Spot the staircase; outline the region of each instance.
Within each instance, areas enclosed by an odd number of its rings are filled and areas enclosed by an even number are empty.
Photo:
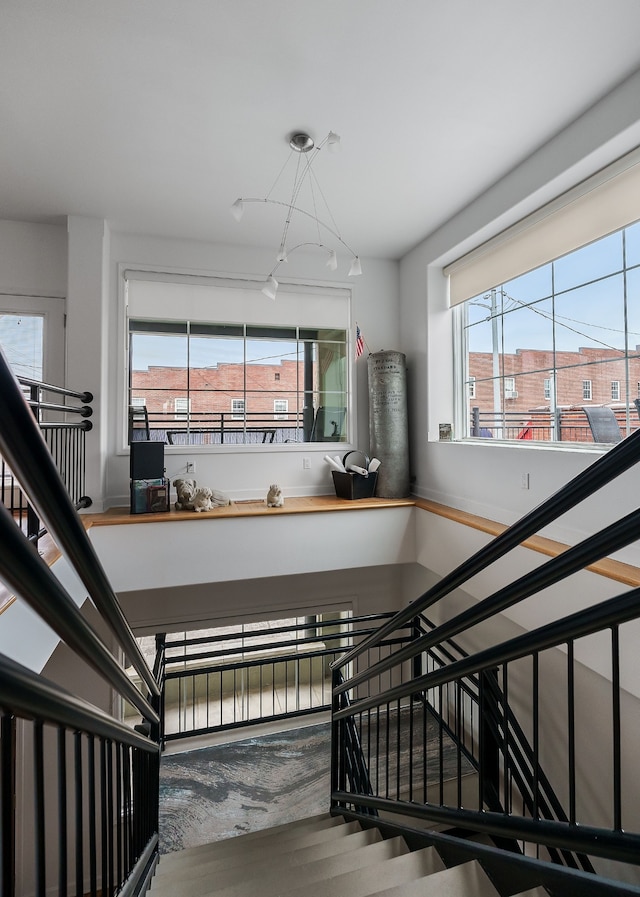
[[[411,851],[402,837],[384,839],[377,828],[363,829],[358,822],[348,822],[327,814],[162,856],[150,889],[150,897],[269,897],[366,897],[373,894],[383,897],[424,897],[426,893],[439,897],[495,897],[499,894],[479,864],[474,860],[447,869],[435,846]],[[519,893],[519,897],[542,897],[548,893],[541,887]]]

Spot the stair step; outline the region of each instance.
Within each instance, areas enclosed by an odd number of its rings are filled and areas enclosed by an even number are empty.
[[[325,832],[327,837],[334,837],[336,833],[346,823],[342,817],[323,814],[318,816],[291,822],[272,827],[238,835],[221,841],[212,842],[161,855],[160,862],[160,867],[163,871],[174,865],[190,863],[198,860],[202,854],[215,853],[221,856],[242,850],[246,851],[250,849],[249,845],[262,840],[277,837],[278,842],[301,835],[302,833]]]
[[[429,877],[416,878],[408,883],[375,892],[376,897],[423,897],[427,893],[443,897],[498,897],[498,892],[480,865],[474,860],[443,871],[435,872]]]
[[[159,876],[177,873],[191,869],[197,864],[218,862],[220,868],[234,865],[237,861],[246,862],[247,857],[267,852],[280,852],[333,841],[363,830],[358,822],[344,823],[321,828],[304,827],[299,830],[288,830],[275,835],[267,834],[269,830],[265,830],[265,837],[247,840],[247,836],[240,836],[161,856],[158,869]],[[278,847],[273,849],[276,842]]]
[[[154,897],[204,897],[215,894],[215,897],[253,897],[258,894],[262,897],[279,897],[287,890],[288,882],[283,881],[283,876],[294,880],[298,889],[307,897],[311,885],[314,897],[318,892],[318,883],[327,878],[358,870],[358,875],[363,875],[371,867],[386,868],[387,862],[403,854],[410,854],[404,839],[398,837],[370,844],[352,852],[310,862],[293,868],[287,873],[282,867],[263,873],[259,871],[229,886],[219,887],[216,875],[193,881],[169,881],[166,888],[158,882],[158,887],[152,886],[150,893]]]
[[[204,857],[195,864],[168,872],[158,877],[153,890],[154,894],[174,887],[176,883],[192,881],[214,875],[218,887],[225,887],[247,878],[270,873],[274,868],[282,871],[314,861],[335,856],[340,853],[353,851],[365,846],[382,840],[381,834],[375,828],[365,831],[361,830],[350,834],[345,831],[345,836],[312,844],[300,845],[297,839],[291,839],[280,847],[285,850],[275,849],[273,843],[261,847],[253,846],[249,854],[245,851],[228,857],[209,860]]]
[[[327,877],[314,883],[311,890],[313,897],[369,897],[391,889],[399,894],[405,895],[404,889],[417,878],[421,883],[420,897],[425,896],[424,882],[431,875],[440,872],[443,868],[442,861],[434,847],[429,847],[401,855],[383,862],[378,862],[366,867]],[[309,897],[309,889],[302,884],[284,881],[282,889],[278,893],[278,897]],[[241,897],[252,897],[259,893],[247,889]]]

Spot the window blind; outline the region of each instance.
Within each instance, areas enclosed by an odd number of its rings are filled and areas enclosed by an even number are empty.
[[[296,324],[304,327],[349,329],[349,290],[337,287],[298,286],[281,283],[275,301],[267,299],[261,292],[262,283],[211,277],[185,276],[127,269],[124,274],[127,288],[127,307],[129,317],[162,321],[187,320],[198,322],[241,323],[279,326]]]
[[[640,219],[640,147],[592,176],[512,226],[444,268],[444,274],[450,277],[450,305],[453,306],[547,263],[567,253],[616,231]]]

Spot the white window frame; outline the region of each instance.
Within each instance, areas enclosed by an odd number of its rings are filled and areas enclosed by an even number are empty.
[[[513,399],[518,397],[518,392],[516,388],[516,377],[504,377],[504,399]]]
[[[611,401],[620,401],[620,380],[612,380],[611,383]]]
[[[546,400],[551,400],[551,378],[544,378],[543,387],[543,398]]]
[[[201,270],[178,268],[169,270],[156,266],[120,261],[118,265],[118,328],[121,335],[117,373],[119,401],[117,454],[128,455],[128,399],[129,317],[158,321],[191,319],[205,322],[260,325],[265,323],[264,298],[260,290],[265,280],[211,273],[203,275]],[[348,413],[346,440],[335,444],[343,451],[353,448],[358,419],[358,399],[355,384],[355,322],[352,316],[352,288],[350,284],[329,284],[324,281],[295,282],[282,278],[279,283],[278,300],[275,308],[269,307],[269,326],[290,326],[293,319],[298,327],[343,330],[347,333],[345,390]],[[223,445],[164,446],[167,454],[182,454],[186,451],[215,454],[264,452],[263,444],[227,444]],[[134,280],[147,286],[158,283],[187,289],[186,301],[176,303],[175,297],[164,291],[159,302],[152,295],[138,296],[137,308],[132,308],[129,284]],[[310,443],[290,443],[268,446],[268,452],[303,453]]]
[[[582,397],[583,401],[592,401],[592,381],[589,379],[583,379],[582,384]]]
[[[476,380],[475,376],[469,376],[468,381],[468,393],[469,399],[474,399],[476,396]]]
[[[274,420],[284,420],[288,419],[289,409],[288,404],[289,404],[287,399],[274,399]],[[284,406],[279,408],[279,405]]]
[[[65,356],[65,297],[51,296],[41,296],[37,297],[12,295],[1,295],[0,300],[0,313],[32,315],[40,316],[44,318],[43,335],[43,381],[52,384],[62,386],[66,385]]]
[[[231,418],[234,420],[245,420],[246,416],[246,402],[244,398],[241,399],[237,398],[232,398],[230,402]]]
[[[188,420],[191,412],[191,399],[186,397],[174,397],[174,420]]]

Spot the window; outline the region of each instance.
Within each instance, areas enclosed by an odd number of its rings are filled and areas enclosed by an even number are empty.
[[[465,355],[459,362],[467,383],[474,378],[474,393],[466,392],[466,436],[480,433],[503,439],[531,439],[562,442],[594,442],[581,402],[609,403],[621,401],[623,397],[640,391],[640,221],[505,282],[466,301],[459,305]],[[632,405],[628,427],[638,427],[638,417]]]
[[[348,374],[347,330],[343,329],[201,323],[194,321],[163,321],[129,318],[129,404],[145,401],[154,439],[163,439],[169,445],[197,445],[291,443],[322,441],[346,442],[347,438]],[[324,422],[327,409],[332,410],[332,420],[339,422],[327,434]],[[179,421],[184,425],[176,429],[173,421]]]
[[[65,345],[64,314],[65,302],[63,298],[16,296],[0,295],[0,345],[11,368],[15,375],[62,386],[65,381]]]
[[[511,377],[506,377],[504,380],[504,393],[506,399],[513,399],[518,397],[518,393],[516,389],[515,378]]]
[[[131,396],[131,406],[134,408],[142,408],[146,407],[146,398],[139,396]]]
[[[245,399],[231,399],[231,410],[232,418],[238,420],[236,419],[245,420]]]
[[[284,399],[274,399],[274,419],[279,420],[286,420],[288,415],[288,400]]]
[[[471,376],[468,381],[468,390],[469,398],[471,399],[475,398],[475,377]]]
[[[174,399],[174,417],[178,420],[187,420],[189,415],[190,407],[190,400],[186,397],[178,397]],[[146,406],[146,397],[144,403]]]

